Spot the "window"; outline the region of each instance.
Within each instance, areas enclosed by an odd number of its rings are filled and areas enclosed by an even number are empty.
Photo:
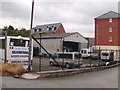
[[[5,39],[0,39],[0,49],[5,49]]]
[[[53,28],[49,27],[49,31],[53,30],[51,29]]]
[[[47,31],[49,31],[49,27],[47,25]]]
[[[54,27],[54,30],[58,29],[56,28],[58,27]]]
[[[34,29],[34,32],[37,32],[37,29]]]
[[[52,26],[52,31],[54,31],[54,26]]]
[[[112,18],[110,18],[109,20],[110,24],[112,22]]]
[[[82,57],[82,55],[80,54],[75,54],[75,59],[78,59]]]
[[[39,28],[39,32],[41,32],[41,28]]]
[[[108,53],[102,53],[102,56],[108,56]]]
[[[60,54],[59,53],[58,58],[67,58],[72,59],[72,54]]]
[[[110,32],[112,32],[112,28],[110,26],[109,31]]]
[[[82,55],[84,52],[84,50],[81,50]]]
[[[112,37],[109,37],[109,42],[112,42]]]
[[[26,46],[26,42],[28,42],[28,40],[16,39],[10,39],[10,46],[20,46],[25,47]]]

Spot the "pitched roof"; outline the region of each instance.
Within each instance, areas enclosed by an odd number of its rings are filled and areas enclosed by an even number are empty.
[[[54,39],[57,38],[55,39],[62,38],[78,33],[76,32],[74,33],[67,33],[55,34],[45,34],[41,36],[42,39]],[[35,36],[35,38],[39,39],[40,38],[40,35],[38,34],[33,35]]]
[[[110,11],[102,15],[95,18],[96,19],[101,19],[114,18],[120,18],[120,13],[114,12],[115,11]]]
[[[56,31],[61,24],[62,23],[52,23],[54,24],[50,24],[38,25],[32,29],[41,29],[41,32],[56,32]],[[51,28],[51,30],[53,26],[54,30],[48,31],[47,28]]]

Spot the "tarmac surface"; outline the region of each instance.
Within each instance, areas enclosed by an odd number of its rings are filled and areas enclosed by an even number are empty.
[[[32,80],[16,79],[11,77],[2,77],[2,87],[5,88],[118,88],[118,67],[114,67],[114,68],[107,69],[99,71],[83,73],[69,76],[62,77],[56,78],[48,78],[44,79]]]

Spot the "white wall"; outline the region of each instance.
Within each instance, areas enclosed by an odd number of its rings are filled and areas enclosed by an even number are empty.
[[[42,45],[49,53],[54,54],[56,51],[57,53],[57,49],[59,49],[61,52],[62,44],[61,39],[42,39],[41,41]],[[34,44],[34,47],[40,47],[34,40],[33,46]],[[45,52],[42,48],[42,53],[46,53]],[[39,39],[38,38],[38,40],[39,40]]]

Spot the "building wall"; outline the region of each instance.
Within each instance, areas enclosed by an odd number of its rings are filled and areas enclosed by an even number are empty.
[[[110,50],[119,50],[120,46],[96,46],[96,49],[100,49],[99,48],[102,50],[107,50],[105,49]]]
[[[54,33],[57,34],[62,33],[66,33],[62,24],[58,27],[58,28],[56,32]]]
[[[119,45],[120,46],[120,19],[119,17],[118,22],[118,42],[119,40],[118,47]],[[120,51],[120,47],[119,48]]]
[[[109,19],[95,19],[95,45],[102,46],[119,46],[120,44],[120,40],[119,42],[120,35],[117,34],[120,33],[119,31],[118,33],[118,28],[119,30],[118,25],[118,19],[113,19],[112,23],[109,22]],[[112,42],[109,42],[109,37],[112,37]],[[112,32],[109,32],[109,28],[111,27],[112,28]]]
[[[49,53],[54,54],[56,51],[57,53],[58,48],[60,52],[61,50],[62,52],[62,44],[61,39],[42,39],[41,41],[42,45]],[[34,40],[33,42],[33,46],[36,47],[40,47]],[[46,53],[42,48],[41,52],[42,50],[42,53]],[[38,41],[40,40],[38,39],[37,39]]]

